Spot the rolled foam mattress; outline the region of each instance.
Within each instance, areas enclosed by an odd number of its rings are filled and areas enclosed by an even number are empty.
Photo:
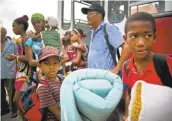
[[[63,82],[61,87],[60,94],[61,117],[61,121],[106,121],[106,120],[116,107],[118,104],[121,98],[123,89],[123,85],[121,80],[119,76],[105,70],[95,69],[82,69],[73,72],[66,77]]]

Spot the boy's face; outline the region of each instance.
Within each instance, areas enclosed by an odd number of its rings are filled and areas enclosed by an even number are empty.
[[[58,57],[53,56],[51,58],[50,56],[47,60],[40,63],[39,66],[42,70],[45,75],[46,75],[48,79],[55,79],[60,66],[60,61],[56,58]]]
[[[128,24],[127,39],[128,45],[130,50],[133,54],[135,58],[142,59],[143,59],[151,52],[152,46],[155,40],[156,36],[156,33],[155,35],[152,25],[153,24],[149,21],[133,21]]]

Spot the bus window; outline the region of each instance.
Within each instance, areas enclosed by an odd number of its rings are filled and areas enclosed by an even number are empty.
[[[63,7],[62,12],[62,28],[65,30],[69,29],[71,25],[71,2],[70,2],[66,0],[62,1],[62,7],[63,5],[62,9]]]
[[[108,1],[108,18],[109,22],[113,23],[117,23],[122,21],[124,18],[124,1]]]
[[[135,2],[131,7],[130,13],[131,15],[137,12],[147,12],[151,14],[166,13],[164,12],[172,11],[172,8],[170,6],[172,5],[172,1],[160,1],[156,2],[150,2],[146,3],[146,2],[142,4],[135,5],[134,5],[135,3],[138,4]]]
[[[146,4],[138,6],[138,12],[148,12],[152,14],[158,13],[157,6],[158,6],[158,2],[154,3],[148,4]]]

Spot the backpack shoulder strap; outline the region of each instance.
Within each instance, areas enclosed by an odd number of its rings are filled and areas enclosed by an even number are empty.
[[[116,64],[116,58],[114,53],[113,48],[109,41],[108,36],[106,29],[107,22],[106,24],[105,22],[104,29],[104,36],[106,40],[106,42],[108,46],[110,53],[115,64]]]
[[[44,85],[48,87],[48,85],[46,81],[41,79],[41,81],[40,79],[37,85],[37,89],[42,86]]]
[[[161,80],[164,85],[167,86],[172,87],[172,77],[169,70],[166,60],[166,55],[162,54],[154,54],[153,57],[154,66],[157,74]]]
[[[47,86],[49,90],[52,95],[53,97],[53,94],[54,96],[53,91],[51,87],[49,87],[49,85],[46,80],[41,79],[41,81],[40,79],[37,87],[37,89],[43,85]]]

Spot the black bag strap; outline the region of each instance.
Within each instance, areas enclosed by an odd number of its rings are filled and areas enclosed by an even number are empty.
[[[172,77],[169,70],[166,60],[166,55],[162,54],[154,54],[153,56],[153,60],[154,64],[157,74],[161,80],[164,85],[172,88]]]
[[[106,42],[108,46],[110,53],[115,64],[116,64],[116,60],[115,55],[113,51],[113,48],[109,41],[108,36],[106,29],[106,25],[108,24],[105,24],[104,27],[104,36],[106,40]]]
[[[113,46],[111,45],[109,41],[108,36],[106,29],[107,22],[106,24],[105,22],[104,29],[104,36],[106,40],[106,42],[108,46],[110,53],[114,62],[115,65],[117,63],[115,55],[113,50]],[[118,47],[116,50],[117,50],[117,54],[118,60],[120,59],[120,55]]]

